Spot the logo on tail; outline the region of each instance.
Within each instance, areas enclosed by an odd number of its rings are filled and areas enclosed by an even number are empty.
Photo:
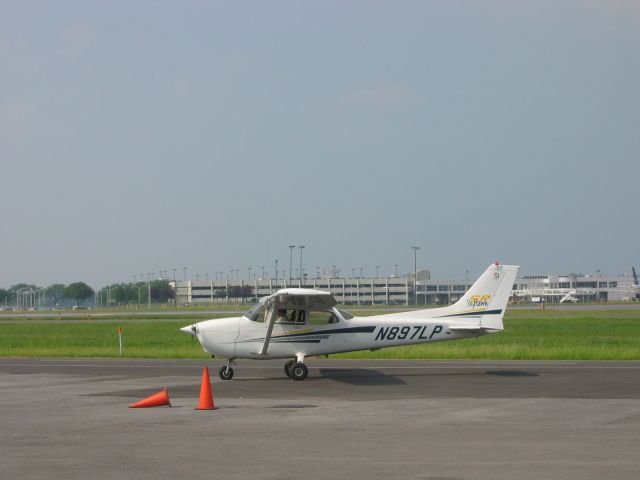
[[[474,308],[481,307],[487,307],[491,298],[491,295],[472,295],[467,301],[467,306]]]

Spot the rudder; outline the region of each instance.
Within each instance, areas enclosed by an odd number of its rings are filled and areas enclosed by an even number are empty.
[[[488,267],[480,277],[469,289],[461,299],[450,307],[452,313],[475,313],[482,314],[479,325],[485,328],[495,330],[503,330],[502,320],[519,267],[511,265],[501,265],[497,262]]]

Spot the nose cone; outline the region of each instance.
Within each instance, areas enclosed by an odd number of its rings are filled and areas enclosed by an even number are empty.
[[[195,336],[197,331],[197,327],[196,324],[194,324],[181,328],[180,331]]]

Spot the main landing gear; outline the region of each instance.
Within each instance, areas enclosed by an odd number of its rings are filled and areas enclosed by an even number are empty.
[[[304,380],[308,375],[308,369],[304,363],[303,364],[304,357],[288,361],[284,366],[285,374],[290,378],[297,381]],[[220,379],[225,380],[231,380],[234,374],[234,370],[230,365],[233,360],[228,360],[226,364],[220,368],[218,372]]]
[[[295,360],[291,360],[286,363],[284,367],[284,370],[287,376],[294,380],[299,381],[303,380],[307,377],[308,373],[308,369],[301,359],[297,359]]]

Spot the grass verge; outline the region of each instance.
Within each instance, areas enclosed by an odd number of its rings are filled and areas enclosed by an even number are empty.
[[[365,351],[331,356],[337,358],[470,359],[536,360],[543,359],[566,360],[640,360],[640,314],[634,310],[570,312],[510,310],[505,321],[505,330],[501,333],[471,339],[384,349],[375,352]],[[18,322],[0,322],[0,356],[93,357],[118,357],[117,323],[111,318],[109,321],[91,320],[77,320],[65,322],[30,321]],[[190,324],[188,318],[183,322],[157,320],[144,322],[123,318],[119,320],[124,329],[125,358],[207,358],[195,339],[178,331],[179,326]]]

